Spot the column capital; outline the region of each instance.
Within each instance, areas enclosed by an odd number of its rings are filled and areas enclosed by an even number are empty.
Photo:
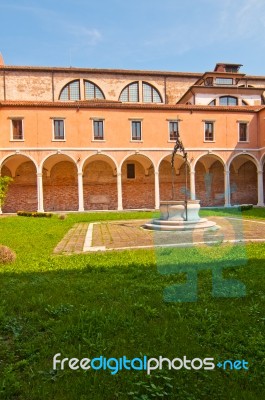
[[[43,173],[41,172],[37,172],[36,176],[37,174],[37,177],[42,177],[43,175]]]

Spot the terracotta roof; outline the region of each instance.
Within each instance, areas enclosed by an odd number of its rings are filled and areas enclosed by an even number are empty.
[[[195,111],[228,112],[250,112],[254,113],[259,111],[265,109],[265,105],[251,106],[211,106],[197,105],[175,104],[133,103],[123,103],[116,101],[97,100],[99,101],[84,101],[66,102],[30,101],[0,101],[0,107],[11,107],[40,108],[62,108],[71,109],[82,108],[87,109],[91,108],[120,109],[129,109],[158,110],[172,110]]]
[[[187,77],[200,78],[207,73],[214,73],[214,71],[204,72],[188,72],[168,71],[132,70],[121,69],[101,68],[94,68],[72,67],[60,67],[38,66],[24,66],[2,65],[0,63],[0,70],[13,71],[22,71],[45,72],[50,72],[48,73],[57,72],[62,72],[85,73],[101,73],[110,74],[133,75],[142,75],[170,77],[178,76],[181,77]],[[245,75],[245,78],[256,80],[256,79],[265,80],[265,76]],[[242,73],[235,73],[232,75],[239,75]],[[226,75],[229,73],[224,72],[223,74]],[[222,72],[217,73],[222,74]],[[227,63],[224,64],[228,65]]]
[[[13,71],[21,71],[44,72],[50,72],[48,73],[56,72],[89,73],[102,73],[109,74],[132,75],[138,75],[161,76],[171,76],[190,77],[199,78],[203,73],[191,72],[158,71],[142,70],[133,70],[117,69],[113,69],[107,68],[109,69],[88,68],[70,67],[53,67],[31,66],[6,66],[8,65],[0,66],[0,70]]]

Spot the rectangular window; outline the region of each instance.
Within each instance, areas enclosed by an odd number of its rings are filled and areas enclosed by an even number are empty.
[[[64,120],[62,119],[53,119],[54,136],[54,140],[64,140],[65,138]]]
[[[134,140],[138,141],[142,139],[141,130],[141,121],[132,121],[132,140]]]
[[[239,141],[242,142],[246,142],[247,140],[247,130],[248,124],[244,122],[240,122],[239,125]]]
[[[23,128],[23,119],[20,119],[16,118],[18,119],[13,119],[11,120],[12,124],[12,140],[22,140],[24,139]]]
[[[218,85],[233,85],[233,79],[231,78],[216,78],[215,83]]]
[[[178,127],[178,121],[170,121],[169,124],[169,140],[175,141],[177,140],[178,132],[179,134]]]
[[[127,179],[135,179],[135,164],[127,164]]]
[[[207,141],[213,141],[214,139],[214,123],[212,122],[205,122],[204,136],[204,140]]]
[[[94,140],[104,140],[104,129],[103,120],[94,120],[93,122],[94,136]]]

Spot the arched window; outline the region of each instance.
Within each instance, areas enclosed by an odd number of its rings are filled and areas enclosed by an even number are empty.
[[[143,102],[154,103],[162,103],[162,100],[160,95],[157,89],[156,89],[151,85],[147,83],[143,82]]]
[[[139,102],[139,83],[137,82],[133,82],[125,87],[122,91],[120,95],[119,100],[123,102]]]
[[[219,105],[224,106],[234,106],[238,105],[238,99],[236,97],[230,96],[223,96],[219,98]]]
[[[59,100],[66,101],[75,101],[80,100],[80,83],[78,79],[67,84],[62,90],[59,97]]]
[[[93,82],[87,81],[84,82],[85,88],[85,98],[86,100],[97,99],[105,99],[105,97],[101,89],[96,85]]]

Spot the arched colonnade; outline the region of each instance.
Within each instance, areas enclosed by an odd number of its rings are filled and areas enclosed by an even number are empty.
[[[141,209],[158,209],[160,200],[170,200],[172,196],[172,181],[171,154],[165,152],[160,158],[155,161],[150,153],[138,152],[129,152],[117,161],[112,154],[100,152],[76,158],[66,152],[58,151],[48,154],[38,161],[30,154],[21,152],[7,153],[0,161],[1,175],[14,178],[9,188],[5,204],[2,211],[7,213],[15,212],[19,210],[40,211],[67,211]],[[233,152],[225,160],[223,155],[206,151],[189,158],[186,166],[181,156],[177,154],[175,158],[173,174],[174,186],[174,194],[176,199],[184,199],[186,183],[191,199],[201,199],[201,206],[226,206],[249,203],[260,206],[264,206],[264,167],[265,155],[258,159],[252,154],[245,152]]]

